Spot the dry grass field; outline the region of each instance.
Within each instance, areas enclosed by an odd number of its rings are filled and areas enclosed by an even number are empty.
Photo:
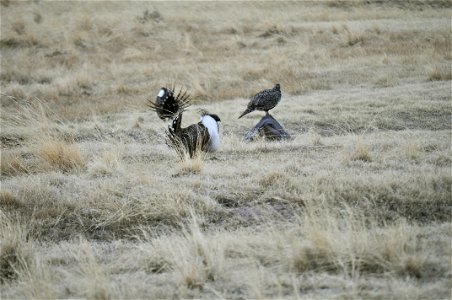
[[[0,290],[2,299],[27,298],[148,298],[231,298],[450,299],[452,282],[451,117],[451,5],[450,1],[195,2],[58,2],[1,0],[1,63]],[[215,153],[205,153],[193,160],[179,161],[175,152],[165,145],[165,123],[146,107],[146,98],[154,99],[160,87],[172,81],[189,90],[193,104],[184,115],[184,127],[198,121],[198,109],[205,109],[221,116],[221,149]],[[291,141],[271,142],[261,139],[247,144],[242,137],[265,113],[256,111],[237,121],[252,94],[280,83],[283,96],[279,105],[271,112],[293,137]]]

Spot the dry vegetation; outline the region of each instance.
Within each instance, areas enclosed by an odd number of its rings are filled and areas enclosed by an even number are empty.
[[[403,1],[391,3],[367,1],[209,3],[165,2],[27,2],[2,0],[1,5],[1,98],[0,291],[2,299],[21,298],[338,298],[449,299],[452,273],[451,248],[451,42],[449,1]],[[184,126],[197,121],[197,109],[203,108],[221,116],[221,151],[180,162],[176,153],[165,146],[165,124],[146,108],[146,97],[154,97],[160,87],[172,79],[191,90],[194,104],[184,115]],[[272,113],[295,139],[284,142],[242,142],[242,136],[263,116],[259,111],[237,121],[251,94],[280,82],[284,98]]]

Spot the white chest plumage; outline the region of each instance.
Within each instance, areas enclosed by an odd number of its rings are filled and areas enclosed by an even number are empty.
[[[219,127],[218,124],[215,119],[208,115],[205,115],[201,117],[201,122],[208,130],[210,138],[209,143],[209,148],[208,150],[213,152],[218,150],[220,145],[219,131]]]

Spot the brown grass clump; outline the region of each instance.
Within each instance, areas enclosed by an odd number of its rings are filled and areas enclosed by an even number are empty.
[[[146,252],[153,252],[159,254],[159,260],[164,257],[164,263],[160,262],[162,268],[173,270],[176,274],[178,282],[179,282],[191,289],[203,289],[205,285],[221,278],[224,272],[225,249],[224,244],[219,239],[217,243],[213,243],[200,227],[202,223],[202,218],[193,214],[192,210],[190,224],[184,227],[181,235],[164,238],[159,239],[151,249],[145,249]]]
[[[309,137],[309,141],[312,146],[316,147],[323,146],[322,138],[321,135],[311,130],[310,129],[307,135]]]
[[[27,47],[31,47],[39,45],[39,41],[37,37],[32,33],[23,33],[23,34],[6,37],[1,39],[0,42],[0,47],[17,48]]]
[[[10,5],[11,1],[9,0],[1,0],[0,3],[2,6],[7,7]]]
[[[17,279],[19,273],[30,264],[31,258],[26,238],[27,236],[27,232],[19,220],[14,221],[0,210],[0,241],[1,239],[0,248],[0,283],[10,280]]]
[[[20,202],[18,201],[17,197],[12,194],[12,193],[8,191],[0,190],[0,206],[6,209],[11,207],[16,208],[20,206]]]
[[[420,151],[419,146],[414,142],[409,142],[405,147],[405,152],[408,158],[413,160],[417,160],[421,154]]]
[[[117,145],[104,152],[103,151],[101,158],[93,163],[91,168],[95,174],[102,175],[111,175],[121,167],[122,158],[123,154],[123,149]]]
[[[77,248],[72,251],[72,254],[78,262],[78,270],[84,279],[83,282],[79,282],[77,286],[80,292],[88,298],[102,300],[111,299],[111,287],[109,286],[108,279],[105,275],[105,272],[102,267],[98,262],[98,259],[90,244],[85,239],[81,239]]]
[[[331,208],[315,205],[308,208],[309,213],[304,216],[300,228],[305,239],[299,249],[294,252],[294,267],[301,272],[309,270],[325,271],[340,270],[352,276],[368,273],[372,274],[389,272],[395,275],[409,276],[415,278],[427,278],[431,275],[428,267],[432,265],[441,268],[436,260],[430,257],[424,248],[422,252],[418,251],[419,247],[416,235],[416,230],[403,221],[393,225],[381,227],[370,218],[361,216],[357,212],[346,207],[338,213],[331,211]]]
[[[10,176],[14,176],[20,174],[26,174],[30,172],[29,168],[20,156],[16,154],[7,154],[2,152],[0,159],[0,167],[1,175]]]
[[[350,30],[346,28],[345,31],[345,37],[346,45],[351,46],[358,45],[356,44],[361,44],[361,46],[364,42],[364,34],[360,31],[350,31]]]
[[[214,245],[207,240],[205,236],[201,231],[197,220],[193,219],[190,228],[184,232],[184,238],[181,245],[186,247],[180,247],[174,254],[172,262],[177,271],[180,272],[182,281],[190,288],[201,287],[201,289],[207,280],[215,281],[222,275],[223,259],[223,255],[221,247],[213,247]],[[182,252],[187,255],[182,259]]]
[[[12,25],[12,30],[16,32],[17,34],[21,35],[25,33],[25,28],[26,28],[25,24],[23,20],[16,20]]]
[[[194,156],[193,158],[190,158],[186,156],[182,161],[181,159],[181,168],[182,174],[190,174],[190,173],[194,174],[198,174],[201,172],[202,164],[202,155],[200,151],[199,154]]]
[[[448,80],[452,80],[452,75],[450,65],[449,66],[441,67],[435,67],[430,70],[428,76],[428,80],[431,81],[437,81]]]
[[[26,98],[26,94],[23,88],[20,84],[16,83],[13,83],[15,84],[11,84],[7,89],[6,92],[8,95],[9,96],[13,98],[20,99]],[[27,80],[26,78],[25,80]]]
[[[372,161],[372,158],[371,157],[368,149],[364,143],[361,139],[358,139],[356,146],[353,152],[350,154],[349,159],[352,161],[361,161],[368,162]]]
[[[64,141],[52,140],[47,141],[42,141],[41,144],[37,146],[37,153],[50,168],[67,172],[74,170],[80,170],[86,166],[86,160],[81,153],[77,145],[71,144]]]
[[[33,11],[33,19],[35,23],[40,24],[43,20],[41,12],[37,10]]]
[[[379,86],[384,87],[389,87],[394,85],[394,79],[388,76],[384,76],[386,77],[382,77],[376,80],[376,84]]]
[[[276,183],[284,178],[284,175],[278,172],[272,172],[264,176],[259,180],[259,184],[265,188],[272,185]]]

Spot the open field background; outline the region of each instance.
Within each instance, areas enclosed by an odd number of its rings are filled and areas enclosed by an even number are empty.
[[[449,299],[452,281],[451,242],[451,48],[450,3],[446,1],[425,1],[389,3],[364,1],[207,3],[1,1],[1,95],[0,286],[1,298],[275,298],[346,298]],[[147,97],[154,98],[160,87],[173,80],[190,91],[194,104],[184,115],[184,126],[198,121],[197,109],[202,108],[221,116],[221,151],[191,161],[179,162],[175,153],[165,145],[164,132],[167,125],[145,107]],[[257,111],[237,121],[251,95],[278,82],[282,85],[283,100],[272,112],[295,139],[285,142],[242,142],[244,133],[258,122],[263,113]]]

